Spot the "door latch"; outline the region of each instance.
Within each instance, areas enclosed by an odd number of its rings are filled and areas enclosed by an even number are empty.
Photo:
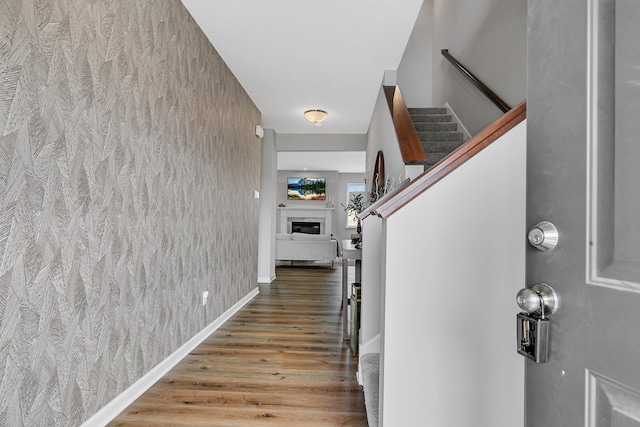
[[[543,283],[534,285],[532,288],[525,288],[520,290],[516,297],[516,302],[523,312],[517,314],[517,349],[518,353],[531,360],[537,363],[543,363],[548,360],[549,348],[549,343],[550,321],[546,316],[556,312],[559,305],[559,301],[556,293],[552,287]]]

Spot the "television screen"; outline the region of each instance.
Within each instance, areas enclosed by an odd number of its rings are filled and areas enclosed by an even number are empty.
[[[325,192],[325,178],[314,178],[292,177],[287,177],[287,200],[325,200],[326,197]]]

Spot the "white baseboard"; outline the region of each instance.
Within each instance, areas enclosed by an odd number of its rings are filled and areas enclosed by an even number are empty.
[[[275,274],[271,277],[258,277],[257,279],[258,283],[267,284],[269,284],[274,281],[276,277]]]
[[[465,142],[471,138],[471,135],[463,124],[458,117],[455,112],[447,102],[444,107],[447,109],[448,113],[452,115],[452,122],[456,123],[458,126],[458,130],[462,132],[463,132],[463,139]]]
[[[177,350],[153,368],[141,378],[97,412],[90,418],[82,424],[82,427],[106,426],[110,422],[123,411],[141,395],[153,385],[210,335],[222,326],[231,317],[259,293],[259,288],[257,287],[247,295],[210,324],[194,336]]]

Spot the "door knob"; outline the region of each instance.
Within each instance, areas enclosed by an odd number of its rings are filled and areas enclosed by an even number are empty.
[[[546,318],[546,315],[555,313],[559,306],[558,296],[552,287],[544,283],[539,283],[530,288],[521,289],[516,296],[516,302],[523,312],[517,314],[517,352],[536,363],[543,363],[547,361],[549,356],[550,319]]]
[[[547,315],[554,314],[557,310],[559,306],[559,300],[556,292],[550,285],[543,283],[539,283],[530,288],[524,288],[519,291],[516,296],[516,301],[519,307],[525,312],[531,314],[539,312],[543,318]]]
[[[559,236],[557,228],[551,223],[547,221],[543,221],[531,228],[528,234],[528,239],[531,245],[542,251],[549,251],[557,246]]]

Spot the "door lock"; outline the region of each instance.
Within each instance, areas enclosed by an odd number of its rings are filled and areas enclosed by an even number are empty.
[[[516,301],[518,305],[523,311],[517,315],[517,335],[518,353],[537,363],[543,363],[548,361],[550,321],[546,316],[555,313],[559,306],[559,301],[556,293],[552,287],[544,283],[534,285],[532,288],[524,288],[519,291],[516,297]]]
[[[530,229],[528,235],[529,244],[542,251],[548,251],[556,247],[558,243],[558,238],[559,236],[557,228],[552,223],[545,221],[539,223]]]

